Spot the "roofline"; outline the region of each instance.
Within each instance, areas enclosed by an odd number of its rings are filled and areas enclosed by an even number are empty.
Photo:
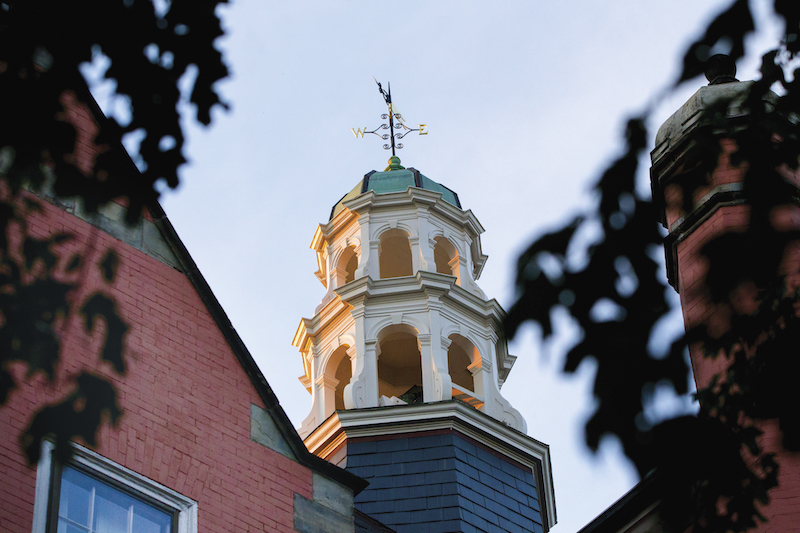
[[[329,477],[352,489],[356,495],[368,485],[367,481],[317,457],[308,450],[280,404],[277,397],[259,368],[205,279],[158,202],[154,202],[153,206],[148,205],[155,224],[165,238],[183,267],[185,274],[195,289],[234,353],[282,435],[286,440],[300,463]]]
[[[580,533],[617,533],[641,515],[656,508],[661,498],[662,488],[657,472],[651,472],[629,491],[589,523],[577,532]]]
[[[144,202],[152,217],[155,225],[165,239],[181,265],[185,274],[196,291],[263,402],[265,407],[300,464],[325,475],[353,490],[357,495],[368,485],[367,481],[314,455],[308,450],[280,404],[277,397],[232,324],[230,320],[172,225],[162,207],[155,198],[151,197]],[[84,79],[79,76],[88,96],[89,109],[100,129],[107,119],[86,85]],[[114,151],[120,153],[132,173],[139,174],[138,169],[124,147],[120,143]]]

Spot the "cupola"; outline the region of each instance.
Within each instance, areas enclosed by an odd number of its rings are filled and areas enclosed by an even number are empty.
[[[463,209],[456,193],[412,168],[404,168],[394,155],[383,172],[370,171],[333,206],[328,221],[319,225],[310,244],[318,259],[317,279],[328,289],[312,318],[302,320],[292,343],[301,351],[304,373],[300,379],[312,396],[312,408],[298,431],[311,452],[374,483],[361,494],[355,505],[390,526],[406,525],[418,517],[394,512],[394,506],[425,505],[432,518],[454,514],[453,524],[472,524],[460,502],[388,501],[378,491],[385,483],[404,484],[412,491],[427,478],[447,479],[451,490],[469,490],[478,497],[480,477],[475,469],[475,487],[458,475],[457,464],[471,465],[466,452],[492,472],[490,464],[496,462],[492,482],[503,491],[502,476],[521,501],[501,513],[499,503],[480,495],[482,508],[500,524],[500,515],[519,517],[517,522],[531,525],[522,531],[545,531],[556,522],[548,446],[526,436],[526,421],[499,392],[516,358],[509,354],[501,323],[505,314],[496,300],[488,298],[476,284],[487,258],[480,247],[483,227],[471,211]],[[372,498],[382,500],[383,515],[371,507]],[[432,453],[453,461],[421,461]],[[391,467],[377,469],[366,465],[391,463]],[[467,531],[454,525],[447,531]]]

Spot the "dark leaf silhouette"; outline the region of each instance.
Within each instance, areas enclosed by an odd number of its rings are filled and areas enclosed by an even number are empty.
[[[82,373],[75,379],[76,385],[74,391],[59,403],[45,407],[36,414],[23,435],[23,447],[30,463],[35,465],[39,458],[42,439],[53,438],[55,442],[55,452],[58,459],[63,462],[68,461],[71,455],[72,448],[67,444],[76,437],[81,439],[90,446],[96,445],[96,436],[98,428],[105,418],[113,424],[117,424],[122,413],[117,401],[117,396],[113,386],[104,379],[89,373]]]
[[[106,325],[106,333],[105,340],[101,354],[102,359],[111,363],[119,374],[125,373],[125,364],[123,356],[124,342],[125,335],[129,328],[120,317],[117,311],[115,302],[104,294],[96,293],[88,298],[81,311],[84,317],[87,332],[91,332],[94,328],[96,319],[102,318]]]
[[[705,106],[693,125],[691,142],[683,145],[669,184],[677,194],[668,206],[661,192],[652,200],[639,198],[635,189],[638,162],[646,147],[646,115],[627,121],[624,153],[599,176],[595,188],[599,195],[596,207],[532,243],[517,261],[517,298],[504,322],[509,339],[526,320],[540,324],[543,342],[554,334],[551,316],[554,308],[565,308],[581,329],[580,340],[565,353],[563,372],[572,373],[588,358],[597,362],[593,392],[598,405],[586,424],[586,445],[596,451],[603,436],[616,436],[642,476],[656,476],[663,495],[660,516],[673,531],[713,532],[746,531],[765,521],[760,506],[770,503],[770,490],[778,485],[779,458],[761,448],[762,423],[777,420],[784,450],[800,450],[800,388],[795,385],[800,366],[796,351],[800,341],[800,265],[792,262],[800,248],[800,228],[793,222],[800,192],[796,175],[800,152],[800,130],[796,118],[800,112],[800,71],[786,72],[800,47],[800,9],[797,2],[775,0],[774,11],[786,22],[784,40],[762,57],[761,79],[738,85],[724,98],[703,100]],[[716,170],[741,173],[742,180],[729,192],[733,206],[746,202],[748,216],[741,226],[707,240],[697,251],[706,268],[699,283],[684,289],[690,298],[700,298],[714,306],[716,322],[693,323],[687,333],[658,354],[650,353],[655,327],[670,311],[660,268],[650,253],[664,245],[657,223],[668,209],[679,209],[685,221],[709,193]],[[745,37],[755,29],[748,1],[737,0],[711,22],[702,37],[688,47],[675,87],[705,72],[712,84],[735,82],[730,59],[711,57],[723,47],[733,61],[745,55]],[[668,387],[683,395],[688,389],[686,352],[691,347],[723,368],[696,392],[700,413],[664,421],[648,421],[646,407],[658,387]],[[585,220],[600,224],[603,235],[594,243],[582,242],[578,228]],[[588,259],[578,268],[567,261],[566,250],[583,248]],[[782,88],[780,96],[770,90],[776,84]]]
[[[114,250],[109,249],[104,256],[100,263],[101,272],[106,282],[111,283],[114,281],[119,264],[119,260],[118,256]]]
[[[80,201],[80,209],[91,216],[111,200],[126,207],[125,222],[138,224],[146,207],[158,198],[158,180],[173,188],[178,185],[178,168],[186,161],[178,102],[188,97],[199,123],[210,124],[214,109],[224,109],[215,84],[229,73],[213,41],[223,33],[215,10],[226,0],[213,0],[201,3],[179,0],[166,2],[117,0],[59,1],[29,0],[3,2],[0,14],[0,145],[10,162],[0,177],[3,192],[0,205],[0,406],[19,384],[5,366],[11,361],[23,361],[29,378],[43,372],[52,388],[60,389],[59,362],[70,357],[64,350],[61,336],[73,313],[80,312],[90,333],[102,322],[105,337],[99,357],[120,374],[125,371],[124,342],[128,328],[110,295],[100,291],[84,299],[80,287],[94,276],[93,269],[98,267],[105,283],[114,282],[121,260],[111,249],[95,264],[91,241],[72,243],[68,234],[43,234],[41,220],[52,207],[45,202],[69,198]],[[112,385],[101,376],[86,372],[77,378],[75,392],[60,404],[48,406],[35,414],[24,443],[29,459],[35,462],[42,437],[55,434],[57,454],[68,454],[68,441],[75,436],[92,445],[101,420],[117,420],[120,412]],[[129,105],[122,117],[103,117],[77,67],[101,58],[111,62],[103,77],[114,82],[117,90],[109,97],[117,107]],[[144,133],[137,156],[142,164],[139,171],[122,148],[122,138],[132,132]],[[181,95],[178,80],[189,81],[187,94]]]
[[[675,86],[701,75],[705,72],[707,60],[715,53],[724,53],[734,60],[741,58],[745,54],[744,40],[747,35],[755,29],[748,0],[736,0],[729,9],[720,14],[709,25],[703,37],[690,46],[683,59],[683,70]],[[714,47],[719,44],[727,45],[728,49],[714,51]]]

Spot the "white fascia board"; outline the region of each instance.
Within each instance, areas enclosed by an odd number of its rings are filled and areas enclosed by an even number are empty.
[[[486,262],[488,259],[488,255],[484,254],[482,251],[481,241],[479,236],[476,236],[473,240],[470,249],[473,265],[473,277],[476,281],[479,279]]]
[[[316,253],[316,257],[318,268],[314,274],[327,289],[327,279],[326,264],[324,256],[324,240],[323,225],[319,224],[316,230],[310,246]]]
[[[549,446],[500,422],[493,418],[459,401],[451,400],[441,402],[337,411],[310,434],[304,441],[308,449],[317,456],[324,457],[350,438],[381,436],[447,429],[452,429],[492,449],[500,451],[512,459],[531,468],[542,475],[538,479],[540,503],[548,510],[545,514],[549,527],[556,524],[555,502],[550,451]]]
[[[333,219],[326,224],[319,224],[312,239],[310,247],[316,254],[318,269],[315,275],[327,289],[327,271],[325,257],[325,250],[327,245],[338,232],[349,226],[352,221],[358,218],[357,214],[345,208]]]
[[[301,352],[307,349],[308,334],[307,336],[307,322],[309,322],[309,319],[301,318],[300,322],[297,329],[291,344],[301,350]]]
[[[326,245],[325,242],[331,240],[338,233],[350,225],[351,222],[358,218],[358,214],[348,209],[344,209],[333,219],[326,224],[319,224],[316,230],[310,247],[318,253],[323,252]]]
[[[319,224],[316,229],[310,245],[310,248],[314,250],[319,253],[324,249],[325,228],[326,226],[322,224]]]
[[[329,237],[333,235],[350,223],[351,219],[357,218],[358,214],[349,209],[343,209],[332,219],[328,223],[319,225],[323,236],[325,237]]]
[[[297,347],[302,351],[321,330],[343,313],[349,310],[351,306],[339,298],[332,298],[312,319],[304,318],[302,319],[293,340],[292,345]]]

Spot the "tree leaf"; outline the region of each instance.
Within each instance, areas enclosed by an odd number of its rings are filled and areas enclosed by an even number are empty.
[[[106,282],[111,283],[114,281],[119,264],[119,259],[117,254],[113,249],[109,249],[104,256],[99,265],[103,276]]]
[[[124,345],[125,335],[129,328],[119,315],[114,301],[101,293],[94,293],[86,302],[81,309],[87,332],[91,332],[94,328],[95,320],[101,318],[106,322],[106,332],[105,341],[101,353],[101,359],[110,363],[118,373],[124,374],[126,368],[124,358]]]
[[[704,73],[707,59],[712,56],[712,50],[715,45],[724,41],[729,41],[731,50],[718,52],[727,54],[735,61],[744,55],[744,38],[755,29],[748,0],[736,0],[728,9],[720,14],[709,24],[704,35],[699,40],[692,44],[684,55],[682,72],[674,86],[676,87],[682,83]]]
[[[56,441],[54,453],[60,461],[67,462],[71,456],[72,450],[70,443],[76,436],[91,446],[96,446],[96,434],[105,417],[114,425],[118,424],[122,411],[118,404],[116,391],[112,385],[103,378],[84,372],[76,378],[76,386],[73,392],[59,403],[47,405],[36,413],[21,438],[23,447],[30,465],[36,465],[40,456],[41,444],[44,439],[50,436]]]

